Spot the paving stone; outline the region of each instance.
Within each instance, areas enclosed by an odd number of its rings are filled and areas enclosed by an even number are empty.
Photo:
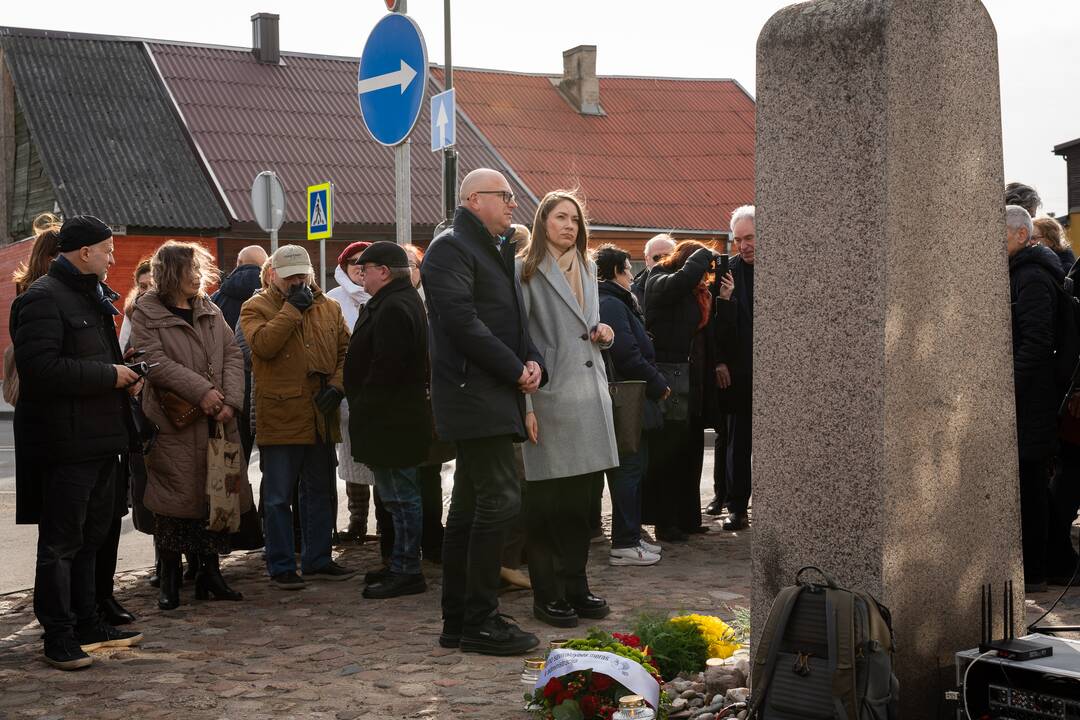
[[[342,676],[358,675],[361,671],[360,666],[356,664],[351,664],[341,668],[338,674]]]
[[[404,684],[398,687],[398,693],[405,697],[418,697],[422,695],[429,694],[431,691],[429,687],[421,684],[416,684],[411,683],[407,684]]]
[[[121,694],[117,696],[118,700],[129,702],[159,702],[165,699],[164,695],[160,693],[142,690],[133,690]]]

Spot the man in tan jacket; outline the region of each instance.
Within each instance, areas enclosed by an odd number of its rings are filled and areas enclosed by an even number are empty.
[[[296,572],[291,507],[296,479],[300,478],[301,566],[305,579],[345,580],[356,573],[336,564],[331,556],[335,484],[332,464],[333,444],[340,441],[338,407],[343,396],[343,365],[350,338],[338,303],[330,301],[314,283],[313,270],[306,249],[289,244],[278,249],[271,258],[270,285],[242,305],[240,324],[251,350],[257,424],[255,441],[262,456],[264,521],[266,541],[266,562],[273,584],[280,589],[301,589],[305,582]]]

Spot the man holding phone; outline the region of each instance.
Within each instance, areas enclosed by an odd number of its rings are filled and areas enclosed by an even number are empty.
[[[288,245],[279,248],[270,259],[269,287],[256,293],[241,308],[240,323],[252,353],[257,443],[262,455],[264,472],[262,490],[268,572],[276,589],[303,589],[306,579],[344,580],[356,574],[334,562],[331,555],[336,485],[331,460],[335,444],[341,441],[338,407],[343,397],[343,366],[350,339],[339,304],[329,300],[315,284],[308,252],[300,246]],[[297,476],[300,480],[302,553],[301,564],[304,579],[296,573],[291,505]]]

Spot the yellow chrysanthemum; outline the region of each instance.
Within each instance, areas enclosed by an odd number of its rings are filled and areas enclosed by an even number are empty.
[[[741,645],[735,640],[734,630],[718,617],[693,614],[674,617],[672,623],[695,625],[707,643],[710,657],[725,658],[731,657]]]

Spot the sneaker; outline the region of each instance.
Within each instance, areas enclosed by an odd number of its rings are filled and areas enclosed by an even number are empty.
[[[56,668],[67,671],[88,667],[94,663],[92,659],[80,646],[78,641],[73,637],[68,636],[57,639],[46,641],[44,645],[44,660],[50,665]]]
[[[661,556],[663,548],[659,544],[655,544],[640,538],[639,543],[639,547],[646,551]]]
[[[642,545],[632,547],[626,548],[611,549],[609,553],[609,565],[614,566],[646,566],[653,565],[660,561],[661,555],[647,551]]]
[[[385,599],[426,592],[427,587],[423,574],[400,574],[393,573],[378,582],[367,585],[362,592],[363,597],[369,599]]]
[[[274,588],[282,590],[299,590],[305,588],[305,582],[295,571],[291,570],[272,576],[271,581]]]
[[[331,560],[324,566],[318,569],[304,572],[304,576],[309,579],[317,580],[340,581],[348,580],[357,574],[357,570],[351,570],[344,567]]]
[[[143,640],[143,633],[136,631],[120,630],[104,622],[100,622],[95,626],[85,629],[77,629],[75,634],[82,651],[89,651],[105,647],[127,647],[134,646]]]
[[[461,651],[496,656],[509,656],[525,654],[539,646],[539,640],[534,634],[523,631],[515,624],[509,621],[514,618],[495,612],[479,626],[465,629],[460,640]]]

